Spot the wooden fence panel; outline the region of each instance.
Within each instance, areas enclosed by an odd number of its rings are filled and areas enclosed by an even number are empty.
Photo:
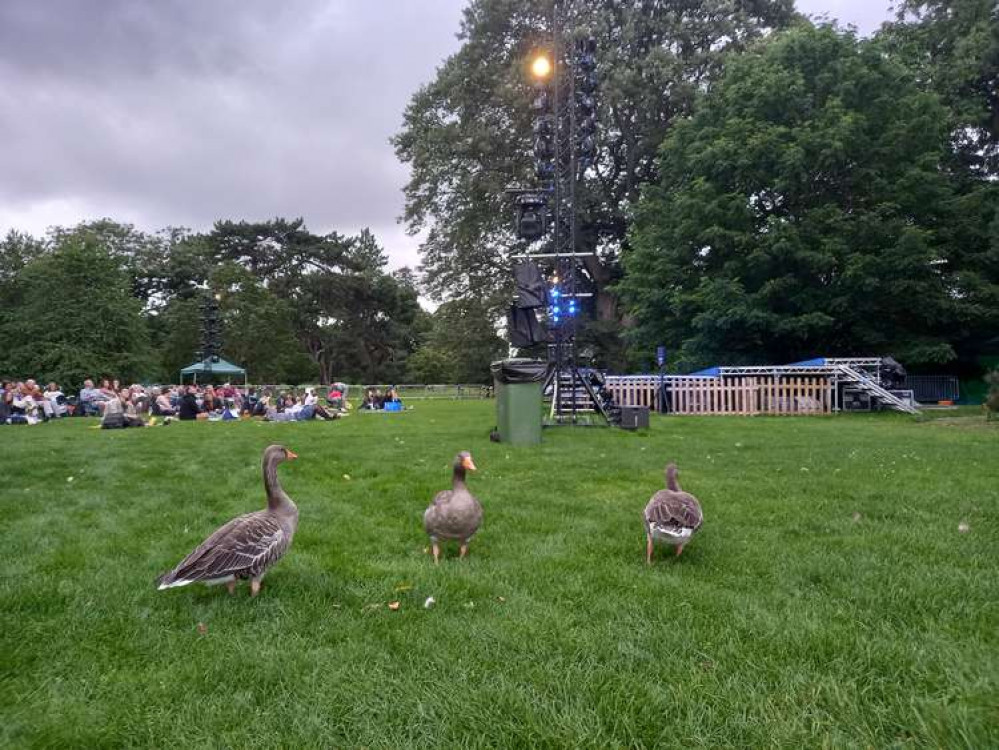
[[[668,389],[668,405],[671,413],[704,415],[725,414],[772,414],[781,415],[830,413],[833,409],[835,395],[832,381],[824,377],[734,377],[666,376],[665,382]],[[656,376],[611,376],[606,383],[618,406],[644,406],[658,412],[660,404],[660,379]]]

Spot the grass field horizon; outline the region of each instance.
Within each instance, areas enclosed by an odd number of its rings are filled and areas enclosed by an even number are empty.
[[[821,417],[654,417],[650,431],[548,429],[541,447],[490,444],[494,402],[421,402],[403,414],[355,414],[336,423],[181,423],[146,430],[92,431],[93,419],[0,430],[4,450],[1,705],[0,745],[7,747],[853,747],[993,747],[999,745],[999,428],[960,414],[926,422],[895,414]],[[267,576],[260,597],[199,586],[156,592],[153,581],[226,519],[264,506],[259,466],[262,449],[281,442],[301,457],[280,467],[280,480],[301,511],[293,549]],[[453,547],[435,568],[420,519],[434,492],[449,485],[451,459],[466,448],[480,469],[468,482],[485,507],[485,523],[464,562]],[[640,514],[669,460],[678,462],[682,486],[700,498],[706,525],[678,559],[662,548],[647,568]]]

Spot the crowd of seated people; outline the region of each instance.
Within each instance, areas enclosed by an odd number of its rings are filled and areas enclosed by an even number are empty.
[[[0,424],[35,424],[68,416],[100,417],[102,427],[115,428],[155,424],[161,417],[166,425],[175,419],[216,421],[255,417],[270,421],[302,421],[310,419],[332,420],[338,418],[348,407],[345,396],[346,385],[338,384],[330,387],[325,408],[313,388],[308,388],[301,392],[278,392],[272,389],[237,388],[228,383],[221,385],[166,385],[147,388],[137,384],[123,387],[118,380],[103,379],[97,387],[92,379],[86,379],[77,397],[67,397],[55,382],[49,383],[43,392],[34,380],[0,382]]]
[[[0,381],[0,424],[25,424],[32,425],[68,415],[71,411],[69,402],[56,383],[50,382],[43,392],[34,379],[29,379],[22,382],[8,381]]]
[[[340,417],[340,411],[331,405],[329,409],[322,406],[313,389],[307,388],[302,394],[298,395],[290,393],[286,393],[275,396],[267,392],[260,398],[265,421],[283,422],[292,421],[304,421],[312,419],[327,420],[333,420]]]
[[[361,409],[370,411],[385,410],[390,411],[401,410],[402,403],[395,386],[391,386],[383,393],[378,387],[369,387],[365,392],[361,405]]]

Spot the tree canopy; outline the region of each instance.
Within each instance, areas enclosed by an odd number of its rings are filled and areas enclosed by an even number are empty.
[[[87,234],[58,234],[47,251],[25,261],[7,288],[0,320],[0,338],[4,343],[4,369],[30,377],[78,386],[85,378],[111,374],[123,380],[133,380],[146,374],[153,366],[148,333],[140,301],[133,296],[129,278],[112,256]]]
[[[426,290],[436,299],[483,299],[494,311],[507,303],[510,289],[508,254],[524,247],[511,233],[511,208],[503,191],[513,184],[532,185],[530,92],[525,67],[530,52],[544,42],[552,4],[523,0],[474,0],[466,10],[461,30],[462,47],[439,68],[435,79],[416,93],[405,112],[403,130],[393,139],[400,159],[412,168],[406,195],[405,219],[411,231],[428,230],[421,251]],[[697,94],[715,76],[725,55],[786,24],[794,17],[791,0],[770,0],[734,4],[720,0],[704,0],[694,3],[671,0],[581,0],[572,4],[571,29],[596,38],[600,87],[597,98],[601,126],[597,159],[580,187],[587,210],[581,232],[587,247],[600,250],[600,259],[587,262],[587,274],[596,296],[596,316],[603,321],[618,320],[617,304],[607,287],[617,274],[620,249],[627,233],[629,207],[637,198],[641,184],[656,178],[655,152],[673,121],[689,112]]]
[[[301,220],[277,219],[265,222],[219,221],[209,233],[198,234],[172,228],[153,235],[107,219],[54,230],[43,241],[12,232],[0,245],[0,326],[9,346],[0,360],[0,369],[13,376],[57,379],[77,387],[85,376],[174,381],[180,368],[192,362],[199,347],[200,304],[209,293],[219,295],[223,330],[223,354],[246,367],[255,382],[328,382],[333,379],[388,383],[402,378],[409,354],[419,345],[422,320],[417,291],[408,273],[387,274],[385,254],[369,231],[353,236],[311,234]]]
[[[784,362],[816,355],[894,354],[910,364],[945,362],[956,357],[955,347],[995,330],[999,308],[998,246],[981,233],[995,214],[995,193],[964,196],[943,166],[948,158],[948,116],[938,96],[919,87],[908,68],[885,55],[882,47],[831,27],[801,26],[728,61],[724,74],[697,106],[692,117],[674,126],[659,155],[660,177],[646,189],[635,217],[633,249],[625,258],[626,274],[619,287],[634,318],[633,344],[648,352],[661,342],[671,346],[683,364]]]

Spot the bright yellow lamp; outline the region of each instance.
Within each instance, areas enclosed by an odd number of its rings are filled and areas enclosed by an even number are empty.
[[[537,78],[542,79],[546,78],[550,75],[552,68],[551,63],[547,57],[543,55],[541,55],[534,59],[531,65],[531,73]]]

